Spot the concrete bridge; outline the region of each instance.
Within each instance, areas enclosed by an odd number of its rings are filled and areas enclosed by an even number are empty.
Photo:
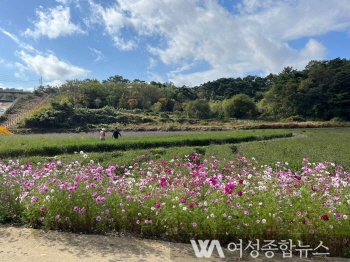
[[[0,94],[4,93],[7,94],[27,94],[31,93],[30,91],[16,90],[8,90],[0,89]]]

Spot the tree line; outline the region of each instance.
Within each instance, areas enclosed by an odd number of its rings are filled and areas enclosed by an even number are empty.
[[[41,86],[35,92],[57,93],[56,100],[53,104],[57,108],[84,109],[101,109],[105,107],[111,107],[115,109],[137,109],[152,112],[184,112],[188,117],[199,118],[221,118],[225,117],[278,120],[284,119],[297,120],[329,120],[334,119],[350,121],[350,60],[337,58],[332,60],[312,61],[302,70],[297,70],[292,67],[285,67],[279,74],[270,74],[264,77],[248,75],[242,78],[222,78],[193,87],[182,86],[177,88],[172,82],[162,83],[153,81],[147,82],[137,79],[131,81],[118,75],[113,76],[101,82],[95,79],[75,80],[67,80],[61,87]]]

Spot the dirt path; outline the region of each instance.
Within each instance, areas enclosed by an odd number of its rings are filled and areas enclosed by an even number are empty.
[[[164,241],[153,240],[128,237],[93,235],[83,235],[51,231],[47,231],[25,228],[10,227],[0,226],[0,261],[33,262],[39,261],[50,262],[73,262],[77,261],[106,262],[122,261],[129,262],[143,262],[147,261],[158,262],[188,262],[209,261],[250,261],[261,262],[270,261],[274,262],[281,261],[293,261],[298,262],[311,260],[307,258],[300,258],[296,255],[291,258],[285,258],[280,254],[275,254],[273,258],[266,258],[262,252],[256,259],[245,254],[241,260],[239,260],[239,252],[230,252],[223,248],[225,258],[220,258],[215,250],[210,258],[197,258],[190,244],[164,242]],[[342,258],[331,258],[315,257],[310,261],[337,262],[348,262],[350,259]]]

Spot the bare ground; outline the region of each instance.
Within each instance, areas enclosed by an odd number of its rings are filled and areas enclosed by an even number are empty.
[[[157,240],[144,239],[131,236],[122,237],[114,235],[89,235],[52,231],[47,231],[35,229],[6,226],[0,226],[0,261],[33,262],[39,261],[52,262],[59,262],[63,261],[72,262],[78,261],[105,262],[123,261],[128,262],[143,262],[147,261],[156,262],[173,262],[224,261],[249,261],[262,262],[293,261],[297,262],[310,261],[310,258],[300,257],[297,254],[290,258],[284,257],[279,253],[274,254],[272,258],[265,257],[264,253],[260,253],[257,258],[252,258],[248,253],[244,253],[240,260],[238,251],[231,252],[226,249],[223,249],[226,258],[220,258],[215,250],[210,258],[197,258],[190,244],[180,243],[174,243]],[[335,262],[348,262],[350,259],[345,258],[325,257],[313,257],[311,261]]]

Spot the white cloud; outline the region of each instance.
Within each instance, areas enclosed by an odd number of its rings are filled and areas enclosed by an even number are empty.
[[[122,50],[126,51],[131,50],[136,47],[136,46],[135,42],[131,40],[129,41],[125,41],[124,38],[122,38],[118,36],[115,36],[111,39],[113,39],[114,43],[115,46],[121,50]]]
[[[15,62],[15,66],[17,70],[14,74],[16,78],[21,79],[26,79],[26,71],[28,71],[28,68],[22,64],[18,62]]]
[[[64,84],[64,82],[60,80],[52,80],[54,81],[49,81],[44,83],[45,87],[47,85],[49,85],[53,87],[59,87]]]
[[[321,60],[324,58],[327,51],[325,47],[314,39],[310,39],[302,50],[300,50],[298,58],[298,61],[295,62],[295,68],[299,69],[299,70],[304,68],[311,60]]]
[[[349,30],[350,24],[350,5],[345,1],[330,1],[308,0],[307,2],[299,0],[264,0],[260,1],[256,0],[244,0],[239,9],[242,13],[238,16],[246,26],[258,28],[268,37],[276,41],[285,41],[298,39],[304,37],[310,37],[323,34],[332,31],[344,31]]]
[[[157,63],[157,60],[151,57],[149,59],[149,63],[148,68],[151,69],[155,67]]]
[[[105,57],[102,52],[94,48],[89,47],[89,49],[93,52],[93,56],[95,56],[96,57],[94,61],[98,61],[105,60]]]
[[[70,11],[69,7],[57,6],[57,7],[46,10],[42,8],[36,10],[36,14],[39,20],[32,22],[34,25],[34,30],[29,29],[29,28],[25,30],[23,34],[34,38],[38,38],[41,36],[46,36],[51,39],[57,38],[61,36],[76,34],[85,34],[87,33],[77,25],[73,24],[70,20]]]
[[[46,56],[41,55],[37,55],[33,56],[23,51],[21,51],[16,53],[19,58],[23,61],[27,69],[36,73],[41,76],[45,79],[50,80],[61,79],[63,80],[68,79],[75,78],[79,76],[85,76],[90,72],[84,69],[59,60],[55,55],[49,54]]]
[[[56,0],[56,2],[60,3],[65,5],[68,4],[69,0]]]
[[[93,14],[89,22],[103,24],[106,33],[114,42],[115,46],[121,50],[131,50],[141,46],[146,42],[147,49],[152,57],[156,56],[160,61],[172,68],[168,73],[169,80],[178,85],[196,85],[222,77],[234,77],[243,76],[249,72],[262,71],[266,74],[281,72],[285,66],[292,66],[301,70],[310,60],[319,60],[324,59],[328,49],[314,38],[332,31],[350,31],[350,6],[347,1],[293,0],[243,0],[232,7],[233,13],[221,6],[219,0],[116,0],[114,5],[104,6],[89,0]],[[302,48],[294,49],[290,41],[302,39],[307,43]],[[199,69],[198,64],[204,64],[208,65],[206,69]],[[157,70],[152,61],[148,69]],[[155,77],[159,75],[154,72],[148,72]]]
[[[119,49],[124,51],[131,50],[136,47],[136,43],[135,43],[134,39],[126,40],[121,36],[120,30],[127,26],[129,24],[128,19],[125,19],[123,11],[120,7],[116,5],[112,7],[108,8],[104,8],[100,5],[96,4],[92,1],[89,1],[93,14],[89,19],[84,22],[88,25],[95,23],[102,23],[104,26],[107,34],[111,36],[115,46]]]
[[[9,37],[20,47],[29,51],[35,51],[33,47],[32,46],[22,42],[23,41],[21,41],[14,35],[0,27],[0,32],[1,32]]]
[[[0,88],[4,89],[9,88],[7,87],[0,82]],[[0,112],[1,112],[1,111],[0,110]]]

